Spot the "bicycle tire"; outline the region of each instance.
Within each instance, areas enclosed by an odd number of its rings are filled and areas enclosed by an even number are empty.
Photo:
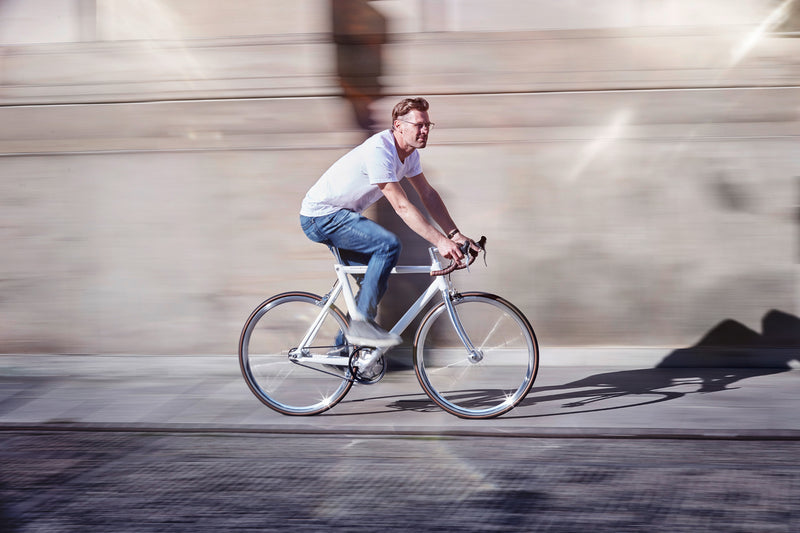
[[[433,402],[446,411],[461,418],[482,419],[500,416],[517,406],[530,391],[538,371],[539,353],[535,332],[527,318],[511,303],[496,295],[479,292],[471,292],[454,297],[452,301],[465,331],[480,355],[480,361],[473,361],[456,332],[444,301],[431,309],[422,320],[415,336],[413,351],[413,365],[420,385]]]
[[[298,346],[322,308],[322,297],[307,292],[289,292],[276,295],[261,303],[253,312],[244,325],[239,342],[239,357],[242,374],[252,393],[265,405],[285,415],[315,415],[330,409],[346,395],[352,386],[351,372],[348,366],[332,367],[315,364],[304,365],[302,356],[295,361],[289,357],[290,351]],[[331,306],[321,325],[316,338],[311,340],[309,350],[319,354],[326,354],[333,349],[333,344],[339,332],[346,329],[347,319],[336,306]]]

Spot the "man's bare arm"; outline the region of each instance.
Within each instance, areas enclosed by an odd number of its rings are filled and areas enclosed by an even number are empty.
[[[423,173],[408,179],[419,195],[426,209],[437,223],[444,231],[449,233],[458,229],[439,194],[427,180]],[[467,241],[475,242],[459,232],[452,236],[452,239],[459,244],[463,244]],[[472,247],[477,250],[477,247]]]
[[[450,239],[427,221],[424,215],[411,203],[401,185],[395,182],[378,185],[398,216],[416,233],[435,246],[443,257],[459,260],[463,257],[457,243]],[[432,217],[440,224],[441,210],[438,215],[431,212]],[[438,201],[446,214],[446,209],[440,199]],[[424,199],[423,204],[429,209],[428,205]],[[447,214],[447,219],[451,218]]]
[[[428,212],[444,232],[449,232],[457,228],[444,203],[437,191],[432,187],[423,174],[418,175],[408,179],[417,192],[423,204]]]

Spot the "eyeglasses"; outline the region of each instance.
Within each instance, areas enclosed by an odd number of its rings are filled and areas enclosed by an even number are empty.
[[[435,125],[435,123],[431,122],[416,123],[400,119],[398,119],[402,122],[404,122],[412,125],[416,127],[417,130],[421,130],[422,128],[426,128],[430,131]]]

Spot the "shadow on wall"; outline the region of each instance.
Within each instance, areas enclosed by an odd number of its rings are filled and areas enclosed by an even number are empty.
[[[657,368],[682,367],[722,367],[731,368],[762,367],[788,369],[793,361],[800,361],[800,318],[778,310],[771,310],[762,318],[762,333],[757,332],[734,320],[726,319],[713,328],[694,346],[676,350],[669,355],[659,364]]]
[[[336,46],[337,74],[344,97],[352,108],[355,121],[367,137],[389,127],[391,116],[383,116],[374,120],[371,107],[384,94],[380,80],[383,70],[383,46],[387,41],[387,19],[366,0],[331,0],[334,42]],[[397,235],[403,244],[403,250],[399,264],[429,264],[428,244],[405,225],[385,200],[381,200],[366,212],[367,216]],[[386,325],[395,323],[401,316],[399,310],[407,308],[424,289],[429,281],[419,276],[393,276],[390,280],[388,290],[381,303],[378,320]],[[412,188],[403,183],[403,187],[414,205],[424,213],[424,208]]]
[[[795,32],[800,31],[800,1],[795,0],[789,7],[786,17],[782,23],[778,26],[777,30],[781,32]]]
[[[383,68],[382,53],[382,46],[386,41],[387,23],[385,18],[365,0],[331,0],[331,7],[333,27],[333,39],[336,47],[337,75],[344,97],[352,107],[355,119],[360,128],[370,135],[380,130],[372,118],[371,105],[381,97],[382,91],[380,80]]]
[[[800,361],[800,318],[778,310],[771,310],[763,317],[763,330],[760,334],[733,320],[725,320],[713,328],[694,346],[673,351],[655,368],[607,372],[564,384],[545,387],[534,387],[522,405],[537,405],[544,407],[551,403],[561,404],[554,409],[546,409],[546,413],[527,416],[521,418],[538,418],[586,412],[596,412],[620,409],[674,400],[690,394],[716,393],[737,388],[734,384],[745,379],[773,375],[789,371],[794,363]]]

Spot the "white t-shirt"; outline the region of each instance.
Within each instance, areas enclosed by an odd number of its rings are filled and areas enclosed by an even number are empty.
[[[300,213],[305,216],[314,217],[328,215],[345,208],[359,214],[380,198],[382,193],[377,184],[381,183],[398,182],[407,177],[413,177],[422,173],[418,150],[414,151],[401,163],[395,145],[393,133],[388,129],[374,135],[342,157],[331,166],[310,189],[303,200]]]

